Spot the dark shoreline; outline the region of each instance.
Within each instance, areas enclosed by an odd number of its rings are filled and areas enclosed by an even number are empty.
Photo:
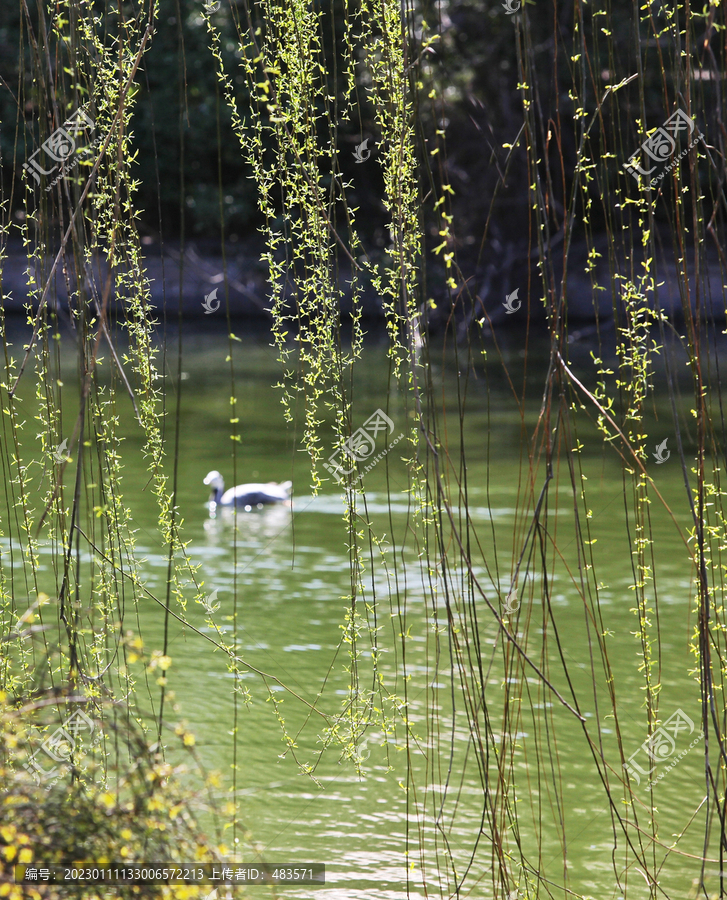
[[[267,266],[260,260],[261,246],[229,243],[225,260],[210,241],[187,241],[183,255],[179,244],[167,242],[162,253],[159,245],[144,239],[143,265],[149,280],[151,305],[161,313],[166,310],[167,321],[181,314],[183,319],[204,320],[225,316],[228,302],[230,318],[271,321]],[[441,331],[451,319],[453,310],[460,331],[479,322],[484,331],[514,325],[525,316],[532,325],[548,325],[542,298],[542,280],[533,256],[511,246],[501,265],[461,264],[466,284],[459,284],[452,303],[444,287],[444,272],[429,260],[427,294],[436,303],[422,305],[431,332]],[[593,280],[606,290],[594,291],[590,276],[585,274],[587,252],[584,246],[575,245],[570,254],[565,292],[569,324],[585,329],[614,319],[611,275],[607,265],[607,248],[603,247]],[[1,272],[4,315],[26,315],[28,260],[18,242],[8,245]],[[726,319],[723,280],[717,253],[706,254],[702,277],[706,295],[700,298],[702,320],[723,323]],[[685,320],[676,265],[663,260],[655,269],[656,288],[650,307],[657,307],[676,322]],[[363,319],[371,322],[385,319],[381,300],[371,284],[362,283],[360,296]],[[55,274],[54,301],[67,308],[69,275],[59,266]],[[554,247],[551,279],[558,297],[562,276],[562,257]],[[614,282],[617,291],[628,271],[641,271],[641,260],[635,257],[631,261],[622,260],[618,268],[623,275]],[[104,285],[107,267],[97,256],[93,266],[96,285]],[[693,266],[687,265],[692,312],[696,310],[697,297]],[[516,312],[508,314],[504,300],[516,290],[519,303]],[[113,288],[109,311],[113,317],[121,312]],[[344,318],[352,311],[350,293],[342,302]],[[345,287],[350,281],[350,274],[339,269],[339,283]],[[216,299],[210,300],[211,312],[206,312],[205,298],[217,289]],[[38,272],[35,279],[42,292],[47,277]],[[292,305],[293,282],[286,289]],[[51,268],[50,255],[45,262],[46,272]]]

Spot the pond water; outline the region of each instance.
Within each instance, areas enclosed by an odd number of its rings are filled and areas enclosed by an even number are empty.
[[[490,823],[482,821],[483,795],[456,665],[451,654],[442,584],[433,605],[411,530],[412,510],[405,466],[397,447],[365,476],[366,502],[360,513],[396,546],[396,572],[375,560],[364,576],[370,602],[375,588],[381,631],[382,671],[408,700],[408,718],[419,740],[407,742],[401,727],[387,739],[377,730],[366,732],[361,775],[333,749],[317,763],[314,780],[301,774],[285,744],[261,678],[252,671],[242,676],[252,701],[238,704],[237,766],[242,818],[264,860],[282,863],[325,862],[326,887],[287,889],[289,896],[327,900],[423,897],[422,876],[429,896],[455,896],[455,884],[445,871],[448,852],[456,862],[461,896],[492,897]],[[634,601],[631,547],[625,524],[623,466],[582,416],[578,435],[563,434],[561,439],[586,443],[579,460],[586,475],[602,621],[593,621],[580,595],[570,476],[565,465],[556,466],[550,494],[550,516],[558,508],[558,531],[542,544],[555,576],[549,585],[551,614],[545,612],[539,565],[524,594],[513,630],[539,666],[545,629],[550,642],[548,676],[568,703],[575,693],[595,749],[603,748],[616,805],[610,808],[582,726],[526,666],[512,774],[518,783],[518,834],[529,863],[552,881],[552,896],[561,896],[564,877],[572,891],[595,899],[650,896],[636,865],[625,872],[619,889],[612,868],[623,869],[625,840],[616,817],[628,818],[630,838],[648,860],[664,860],[660,884],[668,896],[689,896],[701,864],[704,811],[695,815],[704,795],[703,756],[700,743],[654,789],[661,827],[655,843],[649,834],[650,800],[642,779],[634,808],[625,803],[606,680],[595,644],[594,631],[605,631],[625,747],[635,753],[647,736]],[[216,622],[229,635],[236,586],[240,657],[277,678],[306,701],[331,714],[340,711],[349,682],[341,639],[350,580],[343,496],[329,480],[316,498],[311,495],[307,455],[299,450],[300,423],[286,427],[276,387],[281,372],[266,334],[246,338],[234,347],[241,434],[237,464],[237,481],[294,481],[293,510],[279,507],[238,516],[236,543],[228,517],[209,518],[204,475],[217,468],[231,485],[228,341],[221,331],[185,332],[181,384],[168,377],[168,409],[173,412],[177,387],[182,387],[178,503],[190,555],[208,591],[217,590]],[[452,350],[439,351],[433,369],[442,403],[453,401],[468,383],[464,432],[470,517],[481,547],[473,547],[473,571],[487,592],[511,579],[513,546],[520,548],[526,532],[520,513],[529,490],[537,497],[543,482],[527,487],[527,446],[508,382],[490,346],[488,362],[468,374]],[[699,694],[688,644],[694,625],[692,572],[686,549],[673,522],[656,501],[651,507],[661,632],[660,707],[663,721],[681,708],[694,724],[676,735],[674,755],[687,748],[700,732]],[[187,720],[204,766],[229,776],[233,758],[233,693],[225,658],[199,635],[174,620],[170,626],[168,688],[175,694],[175,718]],[[122,414],[125,499],[133,510],[145,586],[163,598],[168,564],[160,548],[147,466],[129,406]],[[372,339],[355,376],[354,424],[387,405],[398,432],[408,422],[403,402],[389,387],[385,345]],[[503,644],[495,617],[479,597],[476,604],[488,709],[495,734],[503,730]],[[296,743],[298,760],[316,762],[324,723],[274,681],[270,683]],[[648,467],[683,530],[688,524],[681,468],[673,453],[671,463]],[[536,350],[528,355],[526,426],[532,434],[542,390],[546,358]],[[151,598],[139,610],[146,648],[162,646],[163,611]],[[395,587],[406,600],[408,682],[404,682],[398,636],[403,622],[389,610]],[[524,354],[515,336],[503,354],[522,385]],[[213,633],[200,607],[190,602],[187,615],[205,634]],[[533,737],[544,747],[551,740],[552,757],[539,764],[533,759]],[[449,413],[451,451],[458,453],[457,415]],[[526,879],[514,858],[511,867],[523,898]],[[650,443],[656,444],[670,433],[663,417]],[[503,818],[510,851],[515,852],[512,824]],[[533,836],[537,820],[543,836],[539,855]],[[716,890],[717,864],[706,867]],[[566,663],[574,691],[564,676],[559,654]],[[71,363],[65,382],[74,394]],[[417,777],[407,783],[407,759]],[[668,848],[687,829],[675,853]],[[242,844],[237,858],[252,861]],[[435,617],[441,642],[433,640]],[[620,849],[612,857],[614,833]]]

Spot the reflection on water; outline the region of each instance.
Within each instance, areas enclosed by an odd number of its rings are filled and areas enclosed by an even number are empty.
[[[222,540],[225,545],[233,542],[232,533],[236,533],[236,543],[246,545],[272,541],[281,536],[292,524],[292,508],[287,504],[277,504],[250,511],[237,511],[230,507],[217,507],[215,515],[206,519],[203,526],[210,546],[217,546]]]

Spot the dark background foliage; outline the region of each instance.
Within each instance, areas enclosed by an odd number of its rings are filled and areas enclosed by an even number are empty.
[[[409,20],[410,59],[419,55],[417,36],[422,19],[439,40],[411,71],[412,82],[420,82],[416,109],[422,197],[445,181],[452,185],[453,243],[460,269],[476,288],[507,279],[512,268],[527,264],[537,243],[530,188],[539,179],[552,237],[563,231],[572,188],[583,122],[593,124],[588,137],[597,168],[587,190],[594,203],[587,225],[595,234],[618,231],[612,200],[618,179],[637,193],[622,165],[644,140],[638,124],[643,112],[648,129],[660,125],[676,106],[687,109],[689,96],[700,98],[690,109],[701,129],[722,139],[716,115],[725,66],[716,28],[703,40],[710,20],[706,8],[689,40],[692,70],[711,70],[718,75],[686,84],[682,43],[663,31],[666,21],[659,3],[642,13],[628,0],[612,0],[605,15],[593,15],[591,7],[568,0],[561,5],[527,3],[527,29],[522,14],[508,15],[503,4],[486,0],[453,0],[441,4],[420,0]],[[133,127],[138,156],[140,226],[148,241],[188,237],[213,253],[223,238],[256,256],[262,245],[255,183],[231,126],[231,116],[218,87],[200,0],[161,0],[157,29],[139,74]],[[21,165],[38,144],[38,118],[49,115],[47,105],[34,95],[28,48],[20,70],[17,49],[21,18],[20,3],[0,4],[0,139],[4,193],[20,217],[25,202]],[[357,120],[338,122],[338,159],[366,251],[377,259],[386,253],[388,216],[382,202],[383,184],[378,165],[356,165],[352,150],[365,137],[375,154],[378,136],[363,63],[358,66]],[[234,18],[246,22],[245,4],[224,0],[213,16],[222,34],[221,50],[243,115],[250,102],[239,62]],[[343,0],[318,0],[329,83],[342,97],[344,73],[336,57],[344,15]],[[429,251],[439,243],[440,219],[423,203],[424,229]],[[608,98],[598,110],[607,87],[638,73],[640,77]],[[578,200],[573,232],[576,244],[583,239],[583,201]],[[444,273],[429,253],[429,277],[443,289]],[[654,207],[655,222],[666,222],[672,215],[669,202]],[[434,160],[427,153],[437,140],[437,129],[443,132],[444,152]],[[523,87],[534,108],[528,125],[523,127]],[[37,6],[29,0],[30,23],[38,31]],[[538,170],[528,160],[528,144],[537,152]],[[101,17],[111,10],[97,0],[95,7]],[[426,98],[432,85],[436,90],[436,101]],[[575,117],[580,102],[586,114]]]

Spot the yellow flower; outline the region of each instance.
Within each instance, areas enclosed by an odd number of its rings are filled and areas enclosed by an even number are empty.
[[[193,746],[195,743],[195,738],[193,734],[186,732],[183,737],[183,742],[185,746]]]
[[[127,829],[123,829],[120,833],[120,836],[125,840],[132,840],[133,836],[133,834],[130,829],[126,828]]]
[[[10,843],[14,839],[17,832],[16,826],[11,824],[7,825],[0,826],[0,835],[6,843]]]
[[[33,857],[32,850],[26,847],[21,850],[17,861],[21,864],[26,864],[31,862]]]
[[[11,845],[12,846],[6,846],[3,850],[4,855],[6,860],[11,861],[16,857],[17,851],[16,847]]]
[[[156,650],[152,653],[152,657],[149,664],[149,668],[153,670],[158,667],[165,671],[171,666],[172,662],[171,656],[162,655],[160,651]]]

